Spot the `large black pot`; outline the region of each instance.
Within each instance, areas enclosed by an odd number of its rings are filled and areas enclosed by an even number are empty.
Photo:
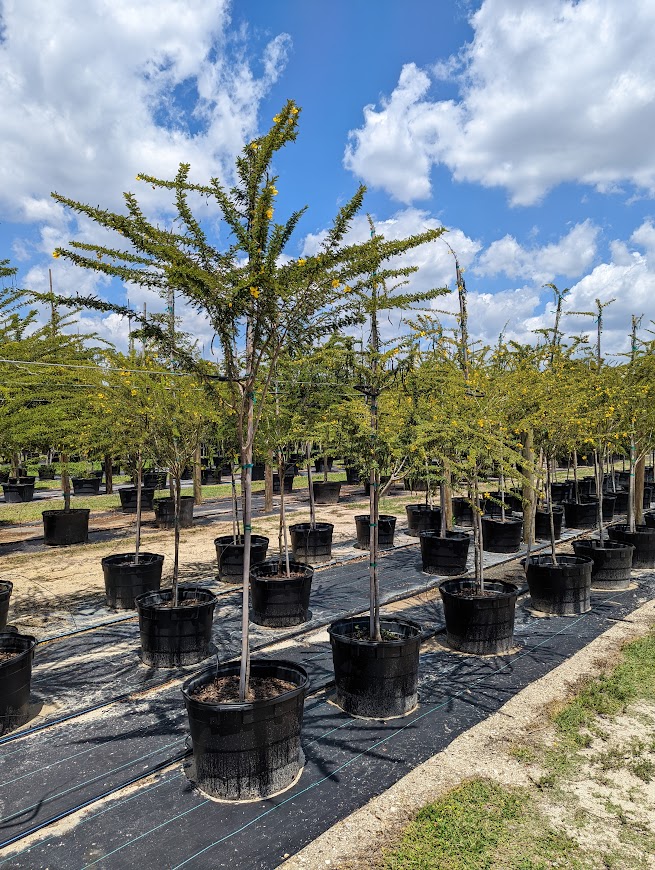
[[[294,783],[304,764],[304,757],[301,746],[301,734],[305,697],[309,684],[306,671],[296,663],[278,660],[253,660],[250,666],[251,681],[273,679],[292,683],[292,688],[272,698],[242,702],[203,702],[193,697],[194,692],[221,677],[239,678],[239,662],[233,662],[210,667],[188,679],[182,688],[188,715],[194,758],[193,780],[202,791],[215,797],[231,800],[264,799],[285,789]]]
[[[315,503],[321,505],[333,505],[339,502],[341,482],[331,482],[313,481],[312,484],[314,499]]]
[[[425,573],[448,576],[460,574],[466,571],[468,553],[470,542],[470,537],[467,533],[451,531],[446,531],[446,537],[441,537],[438,530],[428,530],[420,533],[420,540],[422,563],[422,569]]]
[[[611,522],[614,517],[616,499],[614,494],[604,493],[602,497],[602,516],[603,522]]]
[[[34,493],[34,484],[3,483],[2,486],[6,503],[20,503],[32,501]]]
[[[323,472],[324,468],[324,457],[318,457],[315,461],[315,471],[318,473]],[[332,457],[327,457],[327,468],[328,472],[331,472],[333,468],[333,461],[334,461]]]
[[[383,641],[369,641],[369,617],[339,619],[329,627],[336,687],[336,704],[346,712],[354,716],[385,719],[404,715],[412,711],[418,703],[418,676],[421,627],[414,621],[389,617],[380,618]]]
[[[287,494],[292,493],[293,489],[294,475],[285,473],[284,478],[284,493]],[[273,493],[278,495],[280,492],[280,488],[279,473],[273,473],[272,477]]]
[[[107,604],[110,608],[128,610],[135,609],[135,597],[150,592],[158,591],[160,587],[164,556],[150,553],[140,553],[138,565],[134,561],[134,553],[123,553],[106,557],[101,560],[104,578]]]
[[[36,482],[36,476],[31,476],[26,474],[22,474],[17,477],[9,477],[9,483],[22,485],[26,484],[34,486]]]
[[[346,466],[345,470],[346,474],[346,483],[352,485],[357,484],[361,482],[360,474],[358,469],[354,467]]]
[[[378,546],[381,548],[392,548],[393,544],[396,521],[396,517],[392,515],[379,515],[378,524]],[[359,515],[355,517],[357,541],[358,547],[362,549],[370,549],[370,515]]]
[[[629,588],[634,550],[634,545],[605,540],[601,543],[598,539],[586,539],[572,542],[575,556],[591,559],[593,563],[592,570],[592,589],[601,590],[619,590]]]
[[[220,485],[222,482],[221,468],[203,468],[201,471],[201,485]]]
[[[148,471],[143,473],[142,485],[145,488],[157,490],[166,488],[167,478],[167,471]]]
[[[88,542],[88,532],[90,509],[75,508],[68,511],[62,510],[47,510],[42,512],[44,531],[44,544],[52,546],[65,546]]]
[[[73,491],[75,495],[80,495],[91,496],[98,495],[101,483],[101,479],[96,477],[78,478],[73,477],[71,480],[73,487]]]
[[[3,483],[7,483],[9,479],[9,472],[7,471],[0,471],[0,484]]]
[[[214,541],[218,564],[218,579],[230,583],[241,583],[243,579],[244,535],[235,536],[229,535],[217,537]],[[250,566],[261,563],[265,560],[269,541],[267,537],[251,534],[250,555]]]
[[[310,523],[298,523],[289,527],[293,557],[295,561],[312,565],[320,564],[330,560],[334,524],[320,522],[312,529]]]
[[[493,517],[501,517],[501,504],[505,504],[505,510],[506,514],[515,511],[522,512],[523,508],[522,497],[511,491],[506,491],[503,498],[501,491],[490,492],[490,498],[484,500],[484,510],[487,515]]]
[[[174,528],[175,514],[175,499],[169,496],[155,499],[153,503],[154,507],[155,517],[156,524],[158,528],[170,529]],[[181,496],[180,503],[180,528],[189,528],[193,526],[193,520],[194,496]]]
[[[265,463],[254,463],[252,468],[251,477],[253,482],[257,481],[261,481],[265,480]]]
[[[453,519],[456,525],[473,525],[473,509],[467,498],[463,497],[452,497],[452,509]]]
[[[517,551],[521,548],[522,528],[522,520],[518,518],[506,518],[504,522],[499,519],[484,516],[482,519],[483,549],[488,552],[501,553],[512,553]]]
[[[29,717],[29,705],[32,664],[36,639],[32,636],[20,634],[11,629],[0,632],[0,653],[15,653],[14,657],[0,663],[0,735],[25,723]]]
[[[7,623],[10,598],[12,593],[13,585],[10,581],[6,581],[0,580],[0,631],[4,629]]]
[[[613,494],[615,498],[614,510],[616,514],[626,514],[628,509],[629,497],[629,491],[625,489],[621,488],[616,490]]]
[[[406,508],[408,527],[407,533],[412,536],[418,537],[422,531],[432,531],[439,530],[441,525],[441,509],[438,507],[433,507],[423,504],[408,504]]]
[[[573,496],[572,489],[573,485],[572,481],[555,481],[551,483],[551,496],[553,503],[560,504],[565,501],[570,500]]]
[[[478,594],[474,580],[448,580],[440,584],[439,588],[442,598],[448,645],[457,651],[476,655],[500,655],[505,654],[512,650],[516,600],[519,591],[514,584],[502,581],[486,582],[484,595]]]
[[[171,607],[173,594],[171,589],[145,593],[134,599],[138,613],[143,663],[153,667],[176,667],[198,663],[209,656],[213,615],[217,597],[209,590],[197,587],[179,586],[178,601],[197,599],[198,603],[192,605]]]
[[[608,531],[610,539],[618,542],[632,544],[635,548],[632,564],[632,568],[655,568],[655,528],[651,528],[646,525],[637,525],[634,533],[629,531],[627,524],[618,524],[609,527]]]
[[[535,539],[540,540],[550,540],[551,531],[550,526],[550,518],[549,511],[537,509],[535,513]],[[564,508],[560,505],[553,504],[553,522],[555,538],[557,541],[561,536],[562,523],[564,515]]]
[[[279,574],[281,565],[279,560],[275,558],[254,566],[250,573],[251,607],[250,617],[254,623],[268,627],[284,627],[298,625],[307,621],[309,617],[309,602],[314,569],[310,565],[290,560],[289,565],[291,576],[287,577]]]
[[[419,479],[413,478],[409,478],[405,477],[403,481],[403,486],[405,491],[422,492],[427,492],[427,481]]]
[[[127,486],[118,488],[121,505],[122,513],[136,513],[137,509],[137,487]],[[154,506],[153,502],[154,498],[155,488],[143,486],[141,490],[141,511],[150,511],[154,510]]]
[[[390,475],[381,475],[379,485],[380,492],[384,486],[390,481],[391,477]],[[370,496],[370,478],[368,477],[363,480],[364,489],[366,496]]]
[[[104,473],[104,470],[93,470],[89,473],[91,477],[95,477],[101,480],[102,481]]]
[[[565,520],[567,528],[582,529],[595,528],[597,524],[598,512],[598,499],[589,497],[578,503],[571,501],[564,501],[563,504],[565,515]]]
[[[568,616],[577,615],[588,612],[591,608],[590,595],[593,563],[591,559],[558,555],[556,567],[552,563],[552,557],[548,555],[534,555],[528,561],[526,575],[531,597],[532,605],[535,610],[553,615]]]
[[[55,479],[55,467],[49,467],[47,468],[43,468],[38,471],[39,480],[44,481],[51,481]]]

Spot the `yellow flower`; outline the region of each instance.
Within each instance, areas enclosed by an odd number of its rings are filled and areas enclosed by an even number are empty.
[[[132,389],[131,391],[131,395],[134,396],[138,395],[137,394],[137,390],[136,389]]]
[[[339,287],[340,283],[338,279],[333,279],[332,282],[332,287],[335,288]]]
[[[306,259],[302,258],[301,257],[298,261],[298,265],[302,265],[301,266],[306,264]]]
[[[478,419],[478,424],[480,427],[484,427],[484,420],[480,419],[479,421]]]
[[[253,141],[250,145],[250,148],[253,150],[257,150],[258,146],[258,143],[254,142]]]
[[[140,174],[137,174],[136,176],[136,180],[142,180],[142,178]]]
[[[260,292],[259,288],[251,286],[250,288],[250,292],[251,296],[255,299],[258,299]]]
[[[272,219],[273,215],[273,210],[272,208],[268,208],[266,212],[266,215],[269,220]]]
[[[60,257],[60,253],[59,252],[55,250],[52,255],[54,259],[55,258],[59,258]]]
[[[346,294],[350,292],[351,292],[352,288],[348,285],[345,285],[344,289],[344,293]]]
[[[275,185],[271,185],[269,189],[272,196],[273,195],[274,196],[278,194],[278,190],[273,186]]]
[[[273,121],[274,123],[278,123],[280,119],[279,115],[277,115],[273,117]]]
[[[295,106],[293,108],[292,106],[291,113],[293,115],[297,115],[299,111]]]

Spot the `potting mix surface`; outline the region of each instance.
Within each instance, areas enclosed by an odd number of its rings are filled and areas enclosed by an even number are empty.
[[[96,606],[83,629],[70,632],[37,647],[32,682],[33,716],[27,724],[0,739],[0,867],[15,870],[81,870],[88,867],[115,868],[272,868],[448,744],[458,735],[500,708],[511,696],[561,663],[655,594],[655,571],[636,571],[629,590],[593,595],[591,612],[577,617],[537,618],[530,613],[527,594],[518,598],[515,629],[516,651],[508,656],[483,658],[453,654],[445,646],[440,597],[414,593],[436,586],[440,579],[422,574],[417,541],[380,556],[386,611],[411,618],[423,625],[425,645],[420,660],[419,707],[404,718],[387,721],[351,719],[331,702],[332,662],[325,626],[338,617],[364,611],[368,600],[368,567],[365,559],[315,572],[308,624],[288,629],[253,629],[252,644],[258,658],[286,658],[304,665],[312,683],[305,707],[302,745],[307,763],[294,787],[271,799],[245,803],[215,802],[196,790],[188,777],[191,758],[186,713],[180,689],[183,681],[204,666],[155,671],[140,663],[137,620],[129,613],[122,617]],[[221,594],[214,618],[213,641],[219,661],[232,660],[239,650],[240,590],[207,578],[202,585]],[[508,558],[486,554],[485,560],[490,567]],[[415,594],[405,607],[401,600]]]

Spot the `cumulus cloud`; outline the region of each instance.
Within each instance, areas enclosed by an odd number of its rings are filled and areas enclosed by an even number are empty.
[[[235,155],[255,129],[259,103],[284,66],[290,37],[280,34],[265,48],[260,76],[255,75],[244,44],[235,44],[228,34],[228,0],[115,0],[111,3],[90,3],[85,0],[59,0],[54,4],[35,0],[3,0],[0,52],[0,114],[2,121],[3,160],[0,164],[0,198],[7,217],[13,221],[60,220],[57,207],[48,197],[53,189],[79,200],[118,207],[122,191],[136,187],[135,176],[140,171],[169,178],[184,159],[197,177],[228,176]]]
[[[384,189],[404,204],[431,195],[430,172],[432,165],[445,164],[456,179],[506,189],[513,204],[526,205],[539,201],[548,190],[564,182],[579,182],[608,193],[626,184],[650,195],[655,194],[655,155],[649,143],[655,120],[655,5],[649,0],[633,0],[627,13],[623,0],[546,0],[532,4],[519,0],[485,0],[470,20],[475,35],[459,56],[426,71],[410,63],[402,69],[397,87],[378,107],[366,106],[362,128],[351,131],[344,164],[369,184]],[[432,83],[445,76],[453,77],[459,87],[458,100],[439,100],[431,95]]]

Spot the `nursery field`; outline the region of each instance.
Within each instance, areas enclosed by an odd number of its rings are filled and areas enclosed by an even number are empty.
[[[15,583],[9,622],[39,640],[34,661],[30,720],[0,738],[0,867],[16,868],[157,867],[277,867],[300,851],[297,866],[323,866],[334,857],[304,858],[301,849],[497,712],[521,692],[571,660],[607,630],[620,625],[655,594],[655,571],[637,570],[627,590],[593,594],[591,610],[579,616],[544,616],[533,611],[518,556],[484,553],[488,579],[504,577],[520,584],[513,648],[507,655],[477,657],[456,653],[446,645],[438,584],[443,578],[422,572],[417,538],[407,535],[404,505],[411,499],[394,488],[380,507],[398,518],[394,547],[379,553],[384,576],[383,612],[417,621],[422,626],[418,706],[402,719],[354,719],[334,704],[334,682],[327,626],[341,616],[365,612],[368,605],[368,557],[353,545],[353,517],[367,505],[361,486],[344,486],[340,505],[317,507],[318,519],[336,523],[332,562],[315,570],[308,622],[291,628],[251,627],[251,646],[257,658],[298,661],[310,675],[301,741],[306,761],[298,782],[282,794],[257,801],[224,803],[194,788],[190,740],[180,686],[199,666],[160,670],[140,661],[138,621],[133,613],[108,610],[104,598],[100,558],[128,549],[129,523],[91,533],[91,544],[49,550],[35,540],[1,546],[3,577]],[[226,662],[239,653],[240,590],[217,579],[214,537],[230,531],[229,502],[217,498],[200,509],[193,528],[181,531],[181,582],[192,581],[218,595],[212,633],[214,655]],[[146,518],[142,547],[165,555],[165,585],[171,552],[171,534],[150,527]],[[261,495],[256,495],[253,531],[275,539],[276,517],[263,516]],[[294,521],[307,511],[306,490],[287,497]],[[585,533],[570,528],[563,532],[558,552],[570,552],[568,541]]]

